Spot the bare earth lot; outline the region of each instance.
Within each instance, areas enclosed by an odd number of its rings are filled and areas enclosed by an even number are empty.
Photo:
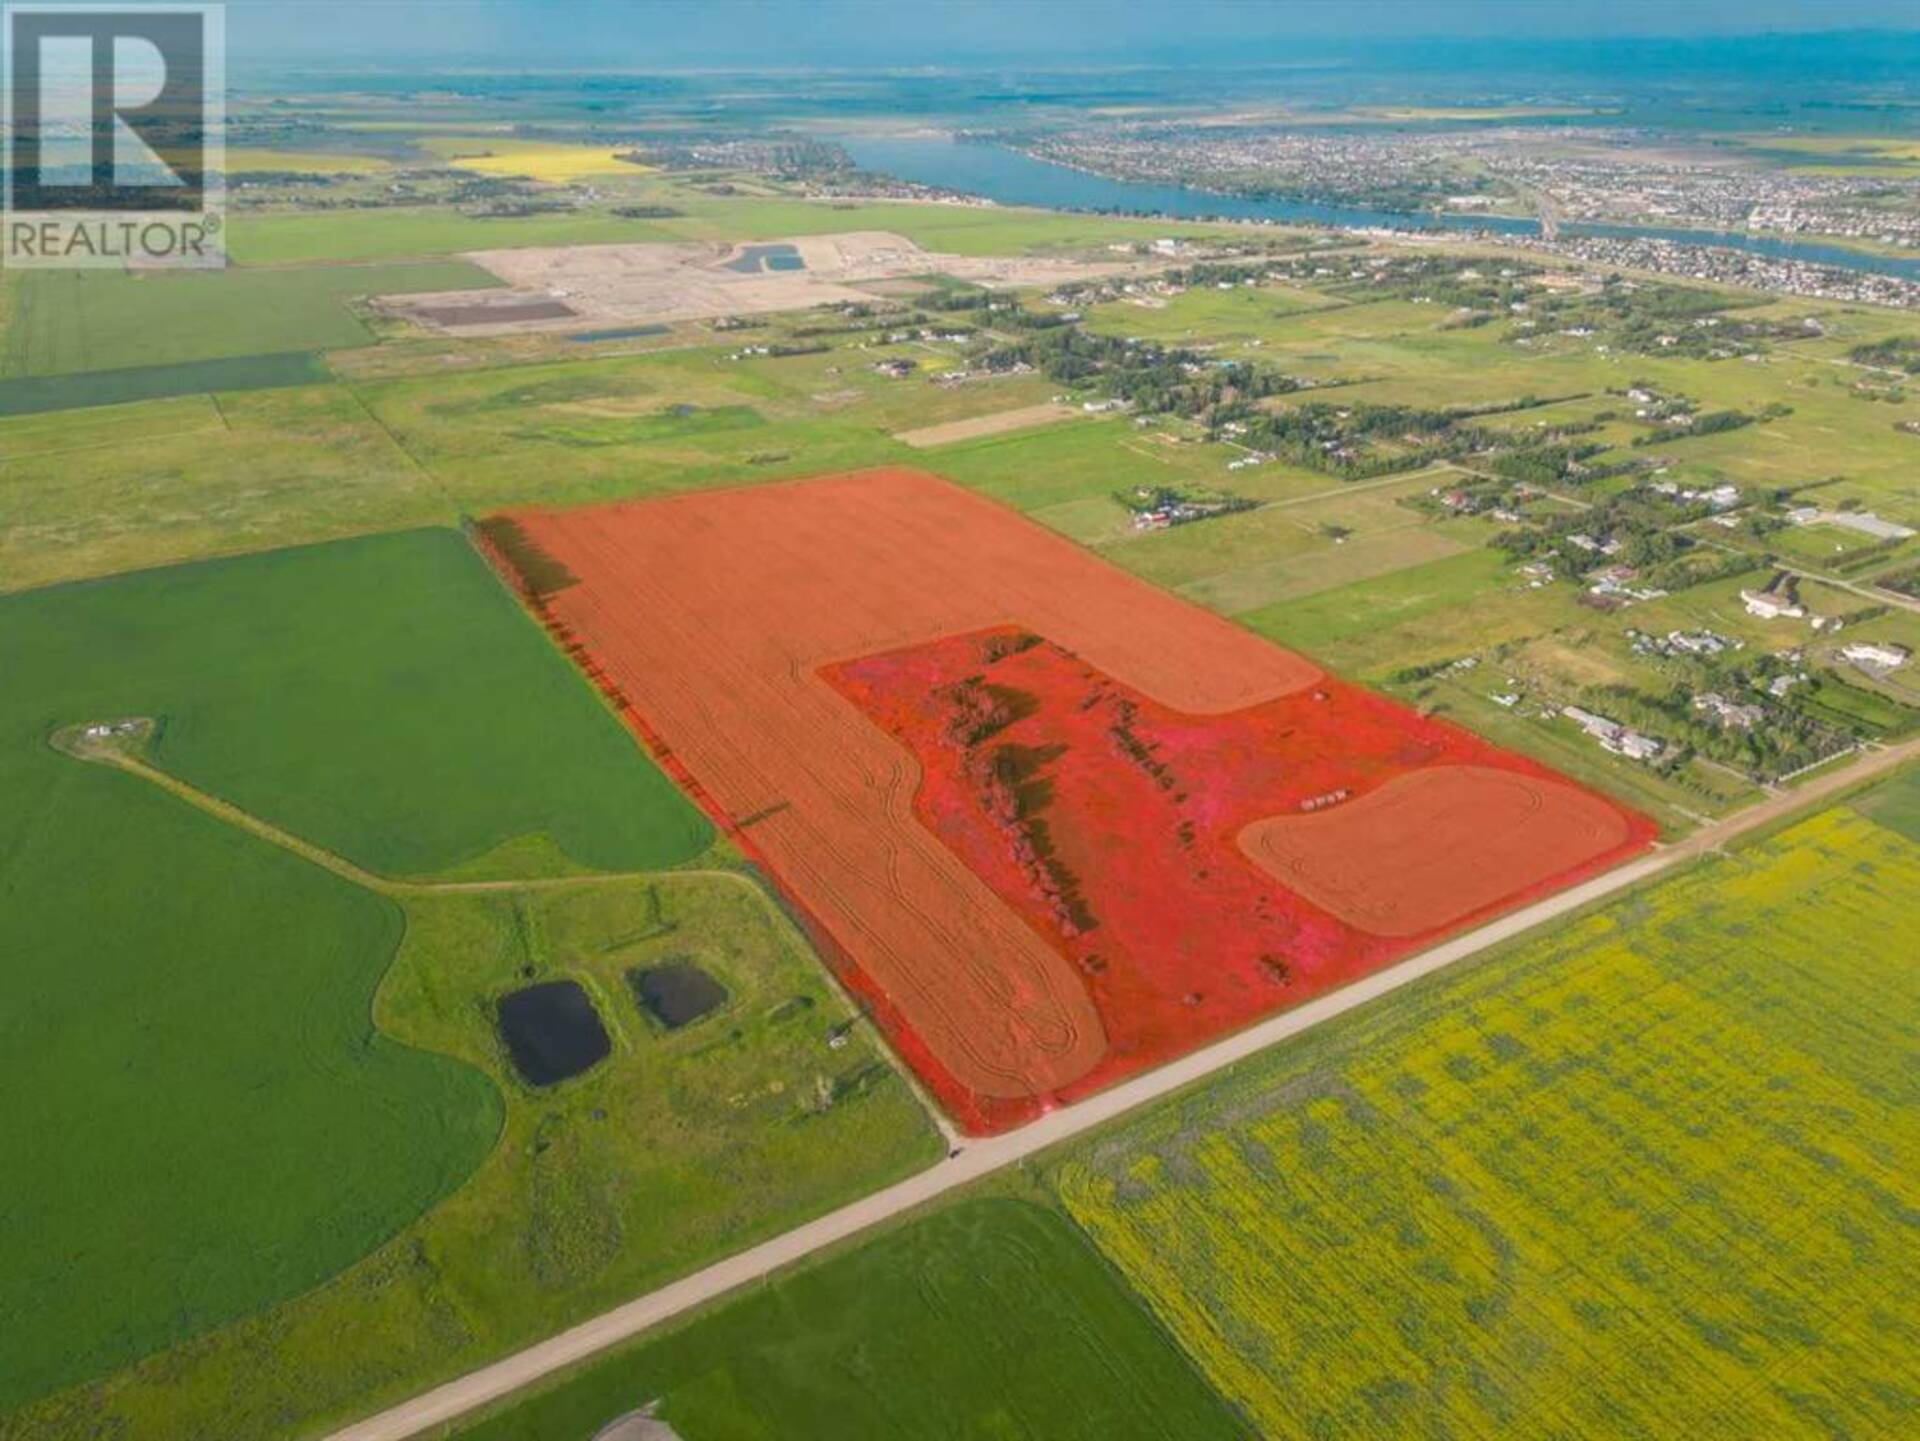
[[[654,323],[801,309],[825,304],[871,302],[872,295],[856,286],[934,273],[993,287],[1044,286],[1144,269],[1134,262],[1022,257],[968,257],[930,252],[899,235],[872,230],[733,246],[692,243],[537,247],[473,252],[468,258],[511,287],[487,300],[499,313],[476,316],[471,293],[425,293],[387,296],[381,304],[392,313],[432,329],[475,335],[522,333],[588,322]],[[804,268],[774,269],[753,265],[755,257],[770,251],[790,251]],[[569,315],[523,313],[523,307],[546,307],[556,302],[571,308]]]
[[[1044,403],[896,433],[894,438],[914,448],[928,448],[1045,425],[1071,418],[1078,414],[1072,407],[1055,403]]]

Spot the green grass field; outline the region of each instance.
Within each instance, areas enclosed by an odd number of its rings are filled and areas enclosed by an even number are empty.
[[[371,343],[374,335],[349,306],[355,298],[391,293],[497,286],[493,276],[466,261],[364,266],[318,266],[301,269],[193,271],[144,275],[117,271],[28,271],[17,277],[0,373],[10,378],[164,366],[226,358],[359,346]]]
[[[508,218],[476,218],[445,209],[379,209],[314,213],[282,212],[237,215],[229,233],[229,253],[242,265],[384,260],[499,248],[572,244],[649,243],[713,239],[748,240],[860,230],[884,230],[902,234],[930,250],[976,256],[1095,246],[1119,240],[1149,240],[1166,235],[1220,233],[1220,227],[1067,215],[1015,209],[876,203],[835,203],[777,197],[720,199],[673,187],[655,187],[646,193],[683,212],[675,218],[642,221],[623,218],[602,210]]]
[[[854,1029],[838,1049],[828,1043],[853,1017],[796,929],[742,873],[669,873],[649,880],[408,896],[406,939],[378,996],[376,1020],[394,1038],[466,1061],[505,1098],[501,1139],[457,1192],[325,1284],[0,1420],[0,1436],[168,1441],[188,1434],[265,1441],[343,1421],[414,1394],[922,1167],[944,1153],[937,1133],[865,1029]],[[509,1068],[491,1020],[490,999],[515,985],[564,975],[586,986],[614,1041],[613,1055],[587,1075],[541,1092],[528,1089]],[[667,961],[694,962],[728,989],[724,1008],[676,1032],[663,1031],[634,1004],[624,971]]]
[[[188,395],[268,389],[324,383],[332,377],[324,363],[310,351],[293,351],[45,376],[31,375],[0,378],[0,417],[99,407],[114,407],[141,401]]]
[[[1268,1436],[1891,1437],[1909,1432],[1920,1412],[1908,1359],[1920,1328],[1912,1138],[1919,1109],[1909,942],[1920,917],[1920,844],[1842,807],[1489,959],[1435,978],[1391,1005],[1357,1014],[1085,1146],[1056,1173],[1064,1202],[1214,1382]]]
[[[0,981],[11,1056],[5,1098],[28,1179],[11,1189],[8,1215],[43,1241],[0,1262],[0,1436],[91,1436],[110,1413],[119,1436],[280,1436],[290,1424],[405,1394],[931,1161],[939,1141],[914,1098],[865,1033],[828,1045],[850,1014],[797,931],[727,854],[708,850],[708,871],[663,871],[710,847],[711,827],[665,780],[455,531],[419,531],[29,592],[0,600],[0,653],[19,682],[0,703],[0,774],[11,801],[0,827],[8,894],[0,946],[25,960]],[[46,738],[64,725],[134,715],[155,718],[154,763],[222,800],[383,874],[444,873],[451,880],[367,891],[138,779],[55,751]],[[615,1039],[615,1057],[578,1081],[534,1093],[510,1070],[491,1018],[495,997],[521,982],[553,974],[586,984]],[[699,963],[729,991],[725,1010],[679,1033],[660,1032],[627,994],[626,968],[670,960]]]
[[[1475,640],[1490,637],[1475,621],[1491,621],[1492,615],[1462,618],[1477,606],[1506,612],[1508,606],[1482,601],[1516,586],[1509,561],[1492,550],[1473,550],[1243,613],[1241,622],[1283,644],[1305,652],[1346,673],[1370,677],[1399,666],[1471,651]],[[1515,615],[1514,624],[1522,631],[1532,628],[1533,618]]]
[[[1170,345],[1201,343],[1239,349],[1249,340],[1262,341],[1272,328],[1269,322],[1307,310],[1324,309],[1339,303],[1313,291],[1277,285],[1193,291],[1154,306],[1119,301],[1094,307],[1086,315],[1087,327],[1095,332],[1151,340]]]
[[[8,901],[0,921],[8,1069],[1,1086],[13,1159],[5,1209],[8,1233],[35,1239],[0,1256],[0,1412],[306,1289],[348,1265],[456,1187],[492,1147],[501,1121],[499,1099],[479,1072],[377,1034],[369,1020],[370,999],[404,932],[398,908],[186,808],[132,779],[86,767],[46,749],[31,698],[10,689],[0,774],[10,800],[0,827]],[[11,650],[24,616],[10,605],[1,621]]]
[[[5,486],[7,525],[0,528],[0,591],[380,530],[457,522],[460,506],[432,476],[416,465],[346,386],[328,385],[189,398],[0,420],[0,483]]]
[[[1910,767],[1890,781],[1878,787],[1856,803],[1858,809],[1877,822],[1920,844],[1920,767]]]
[[[155,596],[111,585],[0,601],[0,650],[10,682],[0,694],[0,853],[8,902],[0,914],[0,946],[11,959],[0,978],[9,1064],[1,1084],[17,1166],[5,1201],[8,1231],[37,1238],[0,1255],[0,1410],[301,1290],[349,1263],[454,1188],[493,1145],[501,1115],[492,1087],[473,1069],[404,1047],[372,1029],[368,1006],[405,930],[398,908],[187,809],[139,782],[61,756],[46,741],[59,724],[161,710],[143,616]]]
[[[649,1404],[686,1440],[779,1441],[926,1438],[1026,1437],[1192,1441],[1249,1434],[1211,1393],[1073,1228],[1047,1209],[1011,1199],[964,1201],[780,1279],[583,1370],[455,1433],[472,1441],[581,1441],[609,1422]]]
[[[45,1242],[0,1266],[3,1404],[122,1362],[313,1284],[356,1258],[456,1185],[488,1151],[501,1122],[495,1093],[476,1071],[398,1044],[369,1026],[369,1001],[405,930],[399,909],[125,778],[64,757],[45,743],[59,726],[140,714],[161,723],[158,757],[194,782],[377,868],[430,870],[535,837],[553,865],[670,865],[706,845],[710,828],[652,767],[454,532],[428,532],[29,593],[0,602],[7,675],[4,705],[6,951],[22,960],[4,977],[11,1059],[6,1098],[26,1167],[12,1191],[12,1218]]]
[[[1049,393],[1043,382],[1018,380],[950,389],[881,380],[840,353],[729,363],[714,349],[447,371],[436,355],[432,374],[219,396],[214,403],[166,399],[96,411],[0,418],[0,480],[7,488],[10,525],[0,529],[0,590],[228,553],[455,520],[512,504],[570,503],[891,462],[927,464],[930,458],[890,438],[895,430],[1033,404]]]
[[[1348,486],[1325,480],[1307,495],[1277,500],[1261,508],[1156,532],[1133,534],[1102,548],[1107,559],[1210,608],[1236,615],[1434,562],[1477,546],[1481,537],[1471,525],[1438,520],[1397,503],[1402,498],[1426,494],[1434,482],[1431,475]],[[1237,474],[1226,479],[1229,490],[1243,491]]]
[[[235,262],[247,266],[386,261],[425,256],[447,256],[467,251],[528,246],[663,242],[679,238],[655,223],[625,219],[602,212],[508,218],[475,218],[447,209],[380,208],[350,212],[280,212],[235,216],[228,232],[229,253]]]
[[[427,530],[134,575],[116,581],[40,592],[14,600],[21,673],[47,677],[31,705],[42,727],[117,714],[150,714],[161,722],[154,756],[163,769],[383,875],[422,874],[447,869],[522,838],[543,838],[574,867],[607,870],[656,869],[687,860],[710,842],[711,827],[636,750],[634,742],[457,532]],[[82,656],[93,683],[77,695],[64,677]]]
[[[920,455],[917,463],[1043,519],[1056,508],[1069,503],[1100,502],[1123,520],[1126,512],[1108,500],[1112,493],[1144,486],[1195,484],[1218,486],[1228,484],[1227,463],[1235,454],[1221,446],[1171,441],[1155,430],[1137,430],[1124,420],[1101,419],[1069,422],[1038,430],[1012,433],[963,442]]]

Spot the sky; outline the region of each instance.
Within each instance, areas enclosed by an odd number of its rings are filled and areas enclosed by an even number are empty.
[[[1052,66],[1216,59],[1284,60],[1290,45],[1312,50],[1430,36],[1483,41],[1701,37],[1843,29],[1920,29],[1920,5],[1913,0],[414,0],[228,0],[229,51],[236,61],[439,60],[470,63],[579,64],[611,69],[663,69],[852,66],[934,66],[997,62]]]

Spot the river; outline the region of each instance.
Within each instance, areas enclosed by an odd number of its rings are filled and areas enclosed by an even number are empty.
[[[840,138],[839,142],[859,166],[909,181],[976,195],[1003,204],[1086,211],[1109,211],[1190,219],[1219,218],[1362,228],[1483,230],[1515,235],[1538,236],[1540,224],[1532,218],[1392,211],[1282,199],[1253,199],[1180,186],[1110,179],[1034,158],[999,145],[957,142],[946,138]],[[1773,259],[1825,265],[1920,280],[1920,260],[1871,254],[1836,245],[1730,232],[1586,223],[1562,223],[1562,235],[1658,239],[1731,248]]]

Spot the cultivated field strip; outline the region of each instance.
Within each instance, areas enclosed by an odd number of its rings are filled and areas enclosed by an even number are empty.
[[[1649,826],[1462,731],[1326,678],[1314,664],[1119,571],[988,501],[918,472],[889,470],[571,511],[509,516],[527,564],[573,582],[529,589],[557,637],[591,672],[661,758],[779,881],[845,975],[958,1121],[977,1132],[1003,1128],[1382,963],[1414,941],[1589,873],[1645,844]],[[1028,755],[1071,753],[1052,840],[1023,821],[986,842],[1028,857],[1010,881],[926,807],[947,753],[904,738],[841,685],[849,666],[900,656],[907,685],[935,684],[913,656],[958,637],[1000,635],[1000,647],[1037,633],[1050,641],[1035,703],[1084,717],[1024,747]],[[1419,792],[1458,813],[1405,918],[1372,935],[1310,889],[1297,909],[1283,870],[1264,877],[1217,827],[1236,795],[1259,795],[1283,813],[1339,804],[1410,768],[1447,764],[1459,774]],[[1055,844],[1101,885],[1139,862],[1102,854],[1121,833],[1191,850],[1204,826],[1222,864],[1189,866],[1199,889],[1147,917],[1132,916],[1154,887],[1106,892],[1117,921],[1096,955],[1064,943],[1096,923],[1074,920],[1071,875],[1035,851]],[[1175,932],[1224,884],[1261,928],[1262,942],[1213,974],[1185,974],[1181,957],[1200,943]],[[1400,811],[1391,795],[1334,824],[1337,859],[1371,892],[1401,884],[1369,861]],[[1524,801],[1475,829],[1472,795],[1485,788]],[[1190,756],[1194,793],[1180,791],[1162,760]],[[1037,885],[1054,910],[1034,916],[1017,899]],[[1489,824],[1506,840],[1479,862]],[[1142,1005],[1156,1011],[1146,1039],[1136,1024]],[[1190,816],[1157,802],[1162,793],[1193,807]],[[1247,767],[1266,778],[1251,792],[1240,782]]]
[[[987,1100],[1021,1101],[1068,1084],[1096,1064],[1106,1044],[1100,1021],[1068,964],[909,814],[917,767],[816,675],[829,662],[1031,615],[1045,615],[1051,632],[1186,711],[1218,712],[1296,690],[1319,676],[1313,665],[1094,561],[1082,551],[966,492],[910,471],[871,474],[589,510],[517,516],[529,537],[585,582],[550,597],[549,613],[583,643],[675,759],[699,779],[726,818],[758,817],[742,831],[830,939],[857,958],[863,993],[882,1015],[907,1016],[914,1059]]]
[[[1451,766],[1404,773],[1352,802],[1314,813],[1278,815],[1256,822],[1242,833],[1241,845],[1259,864],[1317,903],[1375,936],[1407,936],[1427,932],[1589,863],[1631,842],[1633,828],[1626,814],[1594,793],[1520,773],[1479,766]]]

